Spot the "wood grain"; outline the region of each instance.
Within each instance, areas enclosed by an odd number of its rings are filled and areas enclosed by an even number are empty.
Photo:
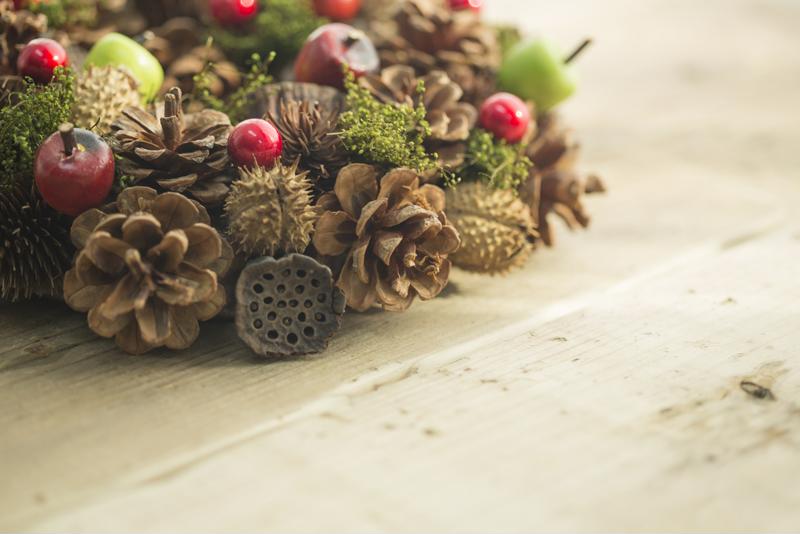
[[[786,1],[607,1],[524,2],[493,0],[489,16],[520,21],[567,44],[593,34],[598,44],[583,61],[584,90],[565,110],[584,140],[586,164],[607,178],[612,194],[589,201],[595,219],[590,234],[560,234],[557,249],[540,251],[525,270],[507,278],[482,278],[458,272],[448,295],[400,314],[350,314],[328,353],[318,357],[259,364],[238,341],[231,325],[218,323],[206,329],[197,347],[186,353],[129,357],[87,331],[83,318],[53,304],[0,308],[3,343],[0,353],[0,529],[35,531],[164,530],[628,530],[632,529],[775,530],[795,528],[799,521],[796,483],[798,434],[797,305],[800,221],[794,205],[800,191],[799,39],[800,7]],[[770,389],[776,400],[757,399],[740,388],[742,380]]]

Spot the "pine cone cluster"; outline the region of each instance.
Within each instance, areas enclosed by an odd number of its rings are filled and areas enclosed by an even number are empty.
[[[358,82],[368,89],[370,93],[383,103],[394,103],[415,107],[422,102],[427,112],[426,118],[431,127],[431,134],[426,142],[426,147],[430,152],[438,154],[441,165],[447,169],[455,169],[465,161],[466,142],[477,120],[477,111],[473,105],[461,101],[464,93],[460,86],[451,80],[446,72],[436,70],[418,78],[412,68],[406,65],[395,65],[383,69],[379,74],[362,77]],[[420,82],[424,88],[424,92],[419,92]]]
[[[605,192],[605,187],[601,179],[594,175],[585,176],[576,170],[580,147],[574,136],[573,131],[564,125],[559,116],[549,112],[538,119],[536,136],[527,149],[527,155],[533,161],[534,166],[528,179],[521,187],[520,196],[530,207],[534,218],[537,222],[542,239],[547,246],[552,246],[554,239],[552,228],[548,219],[550,214],[554,213],[564,221],[570,229],[586,228],[590,222],[590,217],[583,204],[583,197],[588,194]]]
[[[381,178],[378,168],[363,164],[351,164],[340,171],[333,191],[320,198],[318,205],[322,213],[317,223],[313,241],[316,250],[331,264],[341,263],[337,285],[345,294],[348,305],[357,311],[365,311],[378,304],[386,310],[402,311],[408,308],[418,295],[423,301],[436,297],[447,285],[451,264],[447,256],[457,250],[460,243],[459,234],[445,216],[445,194],[439,187],[429,184],[420,186],[421,178],[414,170],[400,168],[391,170]]]
[[[158,108],[154,114],[139,108],[127,108],[112,125],[113,137],[112,141],[116,154],[122,159],[118,166],[124,174],[132,177],[137,184],[154,185],[163,190],[185,193],[207,206],[221,205],[228,192],[232,174],[227,149],[227,143],[232,127],[228,116],[218,111],[208,110],[184,114],[181,108],[181,90],[174,87],[165,97],[163,108]]]
[[[46,15],[39,13],[33,13],[24,9],[15,10],[12,0],[0,0],[0,75],[11,75],[16,74],[16,64],[19,53],[24,45],[31,40],[40,36],[48,30],[48,21]]]
[[[102,133],[110,132],[112,123],[120,116],[125,109],[138,106],[141,99],[138,90],[138,82],[127,69],[111,66],[98,67],[90,65],[77,80],[75,88],[75,104],[73,110],[73,121],[79,127],[87,129],[95,128]]]
[[[281,253],[303,253],[309,245],[317,215],[311,203],[311,187],[307,177],[308,172],[298,173],[297,162],[289,167],[278,163],[271,171],[258,167],[240,170],[241,178],[233,184],[225,204],[225,211],[229,224],[229,234],[238,252],[248,256],[275,256]]]
[[[482,22],[475,12],[468,10],[453,10],[442,0],[406,0],[395,15],[392,24],[376,23],[372,27],[375,44],[379,51],[382,65],[410,65],[421,76],[436,70],[442,70],[464,90],[464,100],[477,106],[495,91],[495,77],[501,61],[501,53],[494,30]]]
[[[276,90],[268,99],[266,117],[273,122],[281,134],[283,145],[282,158],[286,166],[299,161],[299,167],[309,172],[315,191],[319,194],[332,190],[334,180],[339,170],[349,163],[349,155],[336,131],[339,117],[343,104],[340,92],[312,84],[289,83],[281,85],[284,90]],[[332,101],[334,105],[327,105]]]
[[[76,311],[88,312],[88,326],[101,337],[114,338],[121,349],[132,354],[141,354],[162,346],[176,350],[185,349],[192,345],[199,335],[199,321],[206,321],[217,315],[225,305],[227,295],[217,279],[227,270],[230,263],[227,245],[210,223],[208,213],[197,204],[177,193],[158,194],[151,188],[133,187],[123,191],[117,201],[119,213],[105,214],[97,210],[86,212],[74,221],[71,233],[74,244],[80,250],[73,267],[64,278],[64,294],[67,304]]]
[[[73,252],[68,230],[69,222],[49,208],[32,188],[19,185],[11,188],[0,188],[0,299],[13,302],[38,297],[54,297],[60,295],[63,275],[69,269]]]
[[[493,189],[481,182],[469,182],[447,190],[447,213],[452,223],[458,230],[462,239],[461,248],[450,256],[455,266],[470,271],[489,274],[503,274],[512,269],[523,265],[533,251],[535,241],[538,236],[535,223],[530,213],[529,207],[518,198],[513,191]]]

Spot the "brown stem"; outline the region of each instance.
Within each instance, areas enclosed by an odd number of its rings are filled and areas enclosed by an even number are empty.
[[[64,147],[64,152],[67,157],[70,157],[78,146],[74,131],[74,125],[70,123],[64,123],[60,125],[58,130],[61,136]]]
[[[171,93],[165,94],[164,107],[164,116],[160,121],[162,126],[163,136],[165,146],[170,150],[174,150],[180,142],[181,132],[181,123],[178,114],[179,106],[175,94]]]
[[[592,38],[587,38],[570,54],[564,59],[564,63],[568,64],[575,60],[578,56],[582,54],[587,47],[593,43]]]
[[[343,44],[345,49],[348,49],[360,41],[364,36],[362,32],[358,30],[353,30],[355,31],[350,32],[346,38]]]
[[[175,96],[177,107],[176,114],[182,125],[183,123],[182,97],[183,97],[181,89],[176,86],[170,89],[168,93]]]

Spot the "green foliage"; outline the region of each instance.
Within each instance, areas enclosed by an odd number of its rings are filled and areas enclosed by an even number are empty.
[[[348,110],[341,114],[339,124],[341,130],[339,133],[346,148],[366,161],[375,164],[409,167],[421,172],[435,167],[438,159],[426,151],[424,143],[431,133],[430,125],[426,119],[426,109],[421,102],[416,108],[402,104],[381,103],[370,94],[368,90],[358,85],[352,73],[348,73],[345,82],[347,93],[346,102]],[[424,93],[424,87],[421,82],[417,90]]]
[[[201,72],[194,77],[194,87],[193,98],[203,103],[206,107],[227,113],[234,125],[247,117],[247,109],[251,96],[274,80],[268,73],[276,55],[273,51],[264,61],[258,53],[253,53],[250,59],[251,65],[248,71],[244,76],[240,87],[226,98],[222,99],[213,95],[210,89],[212,82],[210,75],[214,67],[212,63],[208,63]]]
[[[259,15],[244,29],[229,29],[217,27],[212,29],[212,35],[215,41],[231,59],[242,65],[246,64],[253,54],[269,50],[276,51],[276,65],[279,69],[291,63],[301,48],[309,34],[327,21],[316,16],[308,0],[259,0],[260,6]]]
[[[74,102],[74,75],[70,69],[58,68],[51,83],[47,85],[37,85],[27,80],[25,87],[18,96],[19,101],[14,105],[0,109],[0,182],[4,186],[16,182],[29,182],[32,178],[33,163],[36,150],[46,138],[57,130],[60,124],[69,120]]]
[[[30,2],[28,9],[36,13],[42,13],[48,18],[48,25],[52,28],[60,28],[66,26],[91,26],[97,21],[98,9],[96,0],[43,0],[36,2]]]
[[[475,129],[469,137],[465,164],[457,171],[458,176],[468,180],[483,180],[490,186],[500,189],[516,189],[528,176],[532,163],[524,154],[522,145],[512,145],[503,140],[496,139],[490,132],[480,129]]]

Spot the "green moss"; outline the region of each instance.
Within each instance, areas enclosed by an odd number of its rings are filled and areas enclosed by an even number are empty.
[[[215,41],[231,59],[242,65],[246,64],[253,54],[271,50],[276,52],[276,66],[280,68],[290,64],[300,50],[309,34],[327,21],[315,15],[308,0],[259,0],[260,10],[255,19],[244,29],[228,29],[217,27],[212,29],[211,33]]]
[[[500,189],[516,189],[528,176],[532,163],[524,154],[522,146],[509,144],[505,141],[496,139],[490,132],[480,129],[475,129],[471,134],[469,139],[465,163],[456,174],[461,178],[468,180],[479,180],[484,181],[492,187]]]
[[[264,61],[258,53],[252,54],[250,68],[244,76],[240,87],[226,98],[222,99],[212,95],[210,88],[212,83],[210,74],[214,67],[212,63],[207,64],[203,70],[194,77],[194,88],[193,97],[203,103],[206,107],[224,112],[230,117],[234,125],[247,117],[247,110],[250,97],[268,84],[272,83],[273,79],[269,72],[270,67],[276,55],[273,51]]]
[[[91,27],[97,22],[98,12],[97,0],[45,0],[37,2],[31,2],[28,9],[36,13],[42,13],[48,18],[48,25],[52,28],[83,26]]]
[[[60,124],[69,120],[74,102],[74,76],[71,70],[58,68],[51,84],[41,86],[28,81],[18,96],[19,101],[14,105],[0,109],[0,179],[0,185],[7,185],[17,182],[29,182],[32,178],[33,163],[36,150],[46,138],[57,130]]]
[[[374,164],[409,167],[422,172],[436,167],[437,160],[435,156],[427,153],[424,143],[431,133],[430,125],[426,119],[426,109],[421,102],[417,108],[401,104],[385,104],[378,101],[364,88],[357,84],[353,75],[349,73],[345,81],[347,92],[346,103],[348,108],[340,117],[340,135],[346,148],[367,162]],[[424,93],[424,87],[421,82],[417,90]]]

